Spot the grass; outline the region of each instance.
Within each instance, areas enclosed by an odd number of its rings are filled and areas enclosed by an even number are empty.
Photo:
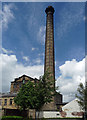
[[[1,120],[23,120],[23,117],[21,116],[3,116]]]
[[[24,118],[21,116],[3,116],[0,120],[34,120],[31,118]]]
[[[1,120],[34,120],[31,118],[24,118],[21,116],[3,116]],[[51,119],[55,119],[53,120],[58,119],[71,119],[73,118],[66,117],[68,118],[53,118]],[[50,119],[52,118],[42,118],[43,119],[38,119],[41,120],[46,120]],[[76,117],[74,118],[73,119],[80,119]]]
[[[4,116],[1,118],[24,118],[21,116]]]

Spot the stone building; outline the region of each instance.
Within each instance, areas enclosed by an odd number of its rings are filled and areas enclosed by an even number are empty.
[[[9,93],[3,93],[0,97],[0,109],[3,109],[1,108],[6,109],[4,108],[9,109],[17,109],[19,108],[15,105],[14,100],[14,96],[15,98],[17,94],[23,83],[24,84],[25,83],[26,84],[29,80],[35,83],[38,82],[39,82],[38,79],[35,78],[35,79],[26,75],[23,75],[18,78],[15,78],[15,80],[11,82],[11,86],[10,91]],[[61,94],[57,93],[55,97],[55,104],[57,105],[56,110],[59,110],[60,112],[60,107],[62,103],[61,104],[62,99],[62,95]],[[48,104],[46,107],[46,104],[43,108],[45,109],[42,110],[47,110],[47,108],[46,108],[48,105],[49,105],[49,109],[50,108],[50,104]],[[61,95],[61,97],[59,96]]]
[[[26,75],[24,75],[18,78],[15,78],[15,80],[11,82],[10,94],[11,93],[17,93],[21,87],[23,83],[26,84],[29,80],[35,83],[39,81],[38,80],[36,77],[35,79]]]
[[[2,94],[2,96],[0,98],[0,109],[17,109],[17,106],[15,104],[13,98],[14,100],[14,97],[18,94],[14,93],[4,93],[6,94]]]
[[[15,80],[11,82],[11,86],[10,91],[9,93],[5,93],[0,96],[0,110],[2,108],[13,109],[17,109],[19,108],[15,105],[14,100],[14,96],[15,98],[17,94],[23,83],[25,83],[26,84],[29,80],[35,83],[38,82],[38,79],[35,78],[35,79],[26,75],[22,75],[21,77],[17,78],[15,78]]]

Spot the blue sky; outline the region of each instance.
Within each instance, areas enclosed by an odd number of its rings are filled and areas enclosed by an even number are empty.
[[[61,75],[63,70],[59,68],[63,65],[67,65],[66,61],[70,61],[74,63],[81,63],[83,60],[85,56],[85,3],[79,2],[75,3],[73,2],[67,3],[69,2],[54,2],[56,3],[50,2],[19,2],[7,3],[3,2],[2,5],[2,14],[3,18],[2,19],[2,55],[4,55],[4,59],[8,57],[9,62],[6,67],[6,69],[11,68],[9,70],[11,77],[7,77],[10,80],[8,80],[8,86],[11,80],[12,82],[14,78],[15,77],[19,77],[19,75],[23,74],[23,73],[33,77],[37,77],[43,74],[44,57],[45,45],[44,46],[45,41],[45,37],[46,19],[45,9],[50,5],[54,6],[55,11],[54,16],[54,31],[55,51],[55,59],[56,65],[55,64],[56,78],[58,80]],[[18,69],[21,68],[20,66],[22,66],[21,70],[18,70],[18,72],[16,68],[14,68],[17,71],[17,73],[15,72],[11,75],[12,70],[13,71],[13,67],[17,65]],[[33,72],[33,74],[29,73],[30,71],[28,73],[28,67],[30,67],[32,72]],[[67,78],[67,79],[71,79],[72,75],[70,76],[66,76],[63,80]],[[3,89],[4,92],[9,91],[9,87],[6,88],[8,89]],[[36,74],[35,70],[38,71],[38,74],[34,76],[34,71]],[[6,79],[6,78],[2,77],[3,82]],[[72,73],[73,65],[70,69]],[[7,76],[8,76],[8,73],[3,72],[3,74],[6,73]],[[25,71],[20,72],[22,70],[27,69]],[[12,57],[11,61],[10,63],[10,57],[11,59]],[[36,69],[38,67],[39,71]],[[72,98],[68,99],[66,100],[70,100]],[[9,68],[9,63],[11,65],[10,66]],[[19,71],[21,74],[18,74]],[[32,71],[33,67],[34,69],[33,71]],[[77,76],[81,76],[81,73],[80,75]],[[13,59],[14,63],[12,60]]]

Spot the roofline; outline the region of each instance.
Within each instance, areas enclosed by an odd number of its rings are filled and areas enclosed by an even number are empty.
[[[6,93],[8,94],[2,94],[0,97],[0,98],[7,97],[16,97],[17,93],[12,93],[14,94],[10,93]]]
[[[23,77],[27,77],[33,80],[39,80],[37,78],[33,78],[28,76],[24,74],[25,75],[23,75],[20,77],[13,79],[15,80],[10,83],[14,83],[17,79],[18,80]]]

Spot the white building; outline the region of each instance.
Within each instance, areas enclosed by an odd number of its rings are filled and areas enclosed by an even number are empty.
[[[62,107],[62,111],[61,112],[55,111],[45,111],[37,112],[37,117],[42,118],[62,118],[65,117],[63,118],[68,117],[72,117],[72,118],[76,117],[81,118],[83,115],[83,111],[79,105],[78,103],[78,99],[75,99],[73,100]],[[39,116],[38,117],[38,115],[39,115]]]
[[[62,108],[62,115],[61,113],[62,117],[64,116],[65,117],[82,117],[83,115],[83,111],[79,105],[78,103],[78,99],[75,99],[73,100],[64,106]]]

